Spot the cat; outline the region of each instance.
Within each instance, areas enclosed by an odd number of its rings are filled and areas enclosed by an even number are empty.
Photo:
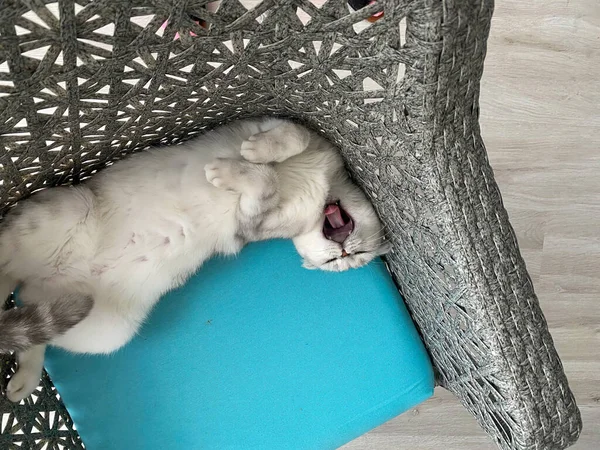
[[[291,238],[306,268],[339,271],[362,266],[391,248],[380,220],[364,193],[351,181],[338,150],[322,137],[293,122],[272,118],[232,122],[188,142],[168,149],[149,149],[118,162],[78,186],[48,188],[15,206],[0,225],[0,298],[5,298],[18,287],[22,306],[0,313],[0,352],[16,351],[19,368],[7,386],[7,397],[15,403],[32,394],[39,382],[47,343],[76,353],[112,353],[130,340],[161,295],[185,282],[207,259],[216,254],[230,255],[238,253],[246,243],[274,238]]]

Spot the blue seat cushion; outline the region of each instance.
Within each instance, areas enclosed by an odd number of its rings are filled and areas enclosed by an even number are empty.
[[[135,450],[228,449],[303,450],[334,449],[432,396],[434,382],[432,369],[425,349],[383,262],[378,260],[361,269],[340,273],[305,270],[290,241],[272,241],[248,245],[237,258],[216,258],[208,262],[185,286],[164,296],[136,338],[113,355],[74,355],[58,349],[48,349],[47,368],[88,450]]]

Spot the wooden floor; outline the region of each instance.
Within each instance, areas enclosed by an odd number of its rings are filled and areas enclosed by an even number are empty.
[[[600,448],[600,0],[497,0],[482,86],[482,131],[498,181],[555,342],[583,415],[584,431],[574,450],[595,450]],[[346,445],[343,450],[424,449],[490,450],[496,448],[452,396],[439,389],[430,401]]]

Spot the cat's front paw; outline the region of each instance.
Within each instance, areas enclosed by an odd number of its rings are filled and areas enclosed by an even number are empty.
[[[286,132],[286,126],[281,126],[265,132],[258,133],[251,136],[241,144],[241,154],[243,158],[252,163],[266,164],[276,162],[281,162],[299,153],[304,149],[302,142],[298,142],[297,136],[292,132]]]
[[[269,138],[263,133],[259,133],[249,137],[249,138],[242,143],[241,148],[241,154],[243,158],[250,162],[255,163],[264,164],[273,162],[277,162],[277,154],[281,152],[279,143]]]
[[[6,389],[6,395],[9,400],[16,403],[31,395],[39,385],[41,374],[36,370],[32,370],[26,367],[23,367],[18,369],[9,382]]]
[[[232,190],[237,190],[236,188],[242,171],[240,166],[240,162],[232,159],[219,158],[205,166],[205,172],[207,181],[219,189]]]

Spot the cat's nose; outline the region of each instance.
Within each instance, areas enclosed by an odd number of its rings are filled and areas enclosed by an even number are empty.
[[[343,249],[342,250],[341,256],[344,257],[350,256],[349,255],[346,251],[347,250]]]

